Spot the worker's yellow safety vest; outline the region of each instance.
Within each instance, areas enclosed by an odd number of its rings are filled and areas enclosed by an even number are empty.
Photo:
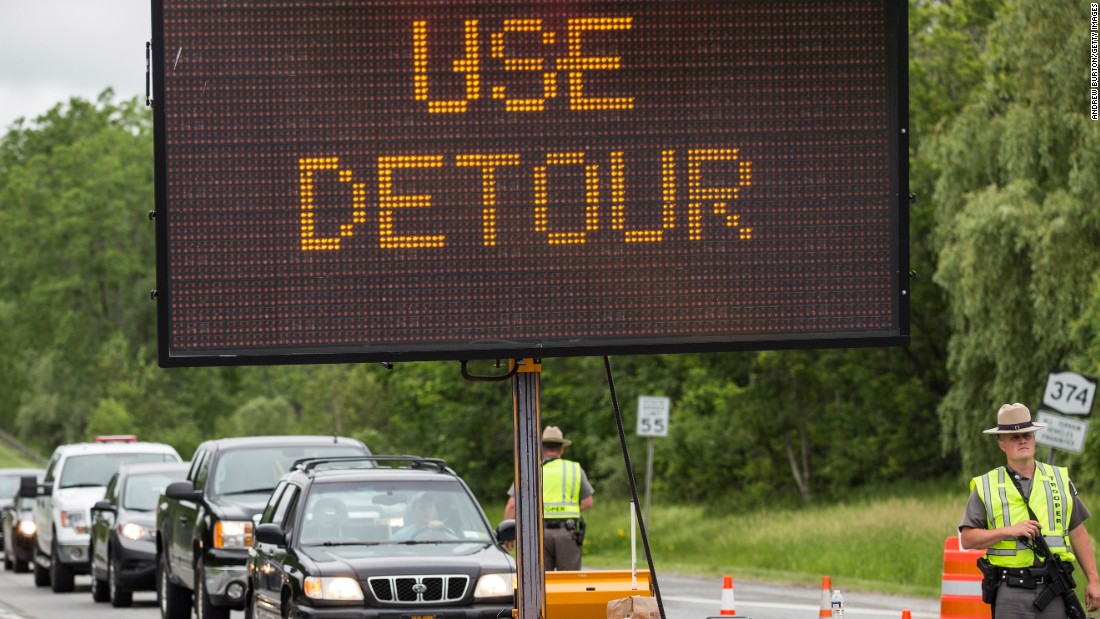
[[[543,463],[543,518],[548,519],[554,519],[581,518],[580,499],[582,469],[578,462],[557,458]]]
[[[1069,476],[1066,468],[1037,462],[1028,503],[1041,525],[1041,532],[1053,553],[1068,561],[1076,560],[1069,543],[1068,527],[1072,514],[1074,499],[1070,492]],[[970,483],[971,491],[976,490],[984,504],[990,529],[1005,527],[1030,519],[1024,500],[1005,467],[1000,467],[981,476],[973,478]],[[985,551],[990,564],[1002,567],[1027,567],[1034,564],[1034,553],[1021,541],[1015,539],[996,543]]]

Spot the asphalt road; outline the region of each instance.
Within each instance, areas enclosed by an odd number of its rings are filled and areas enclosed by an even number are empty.
[[[133,608],[116,609],[107,604],[96,604],[91,597],[89,576],[77,576],[75,593],[55,594],[48,588],[35,588],[31,575],[0,571],[0,619],[61,619],[65,618],[96,619],[120,618],[133,619],[159,619],[154,592],[135,593]],[[739,616],[757,619],[816,619],[820,606],[821,593],[819,588],[793,587],[734,580],[735,609]],[[720,614],[722,579],[708,579],[657,573],[667,619],[703,619]],[[933,619],[939,616],[939,600],[897,597],[845,591],[846,619],[901,619],[903,610],[909,609],[913,619]],[[233,619],[243,618],[243,612],[233,612]]]

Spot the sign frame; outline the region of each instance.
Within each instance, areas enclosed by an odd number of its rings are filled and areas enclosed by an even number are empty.
[[[893,267],[891,290],[895,327],[863,330],[824,330],[791,335],[770,333],[729,336],[663,334],[640,336],[619,334],[566,338],[520,336],[503,328],[491,337],[458,343],[429,340],[422,344],[386,343],[380,345],[332,342],[304,345],[291,343],[189,349],[178,344],[176,333],[181,321],[175,315],[183,303],[194,303],[175,282],[176,265],[171,258],[175,240],[172,224],[182,215],[169,199],[168,106],[174,103],[166,97],[166,76],[174,69],[172,58],[179,59],[174,49],[166,49],[165,7],[174,0],[152,0],[152,37],[151,70],[154,128],[156,259],[156,289],[153,295],[157,305],[158,363],[163,367],[417,361],[592,356],[619,354],[656,354],[851,347],[908,346],[910,314],[908,140],[907,3],[903,0],[880,0],[884,14],[887,85],[884,138],[889,142],[888,172],[892,215],[890,238]],[[805,0],[809,3],[829,3],[841,0]],[[245,293],[230,293],[246,299]],[[529,286],[538,290],[538,281]]]

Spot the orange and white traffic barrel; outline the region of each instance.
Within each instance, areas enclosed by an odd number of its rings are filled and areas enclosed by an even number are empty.
[[[963,550],[957,537],[950,537],[945,540],[944,547],[943,572],[941,594],[941,619],[991,619],[991,607],[982,601],[981,581],[982,575],[976,564],[977,559],[985,555],[983,550]]]

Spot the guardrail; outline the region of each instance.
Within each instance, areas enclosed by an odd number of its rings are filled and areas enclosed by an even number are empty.
[[[22,455],[38,465],[43,467],[49,462],[47,458],[35,452],[26,446],[13,436],[0,428],[0,442],[4,443],[8,446],[17,451]]]

